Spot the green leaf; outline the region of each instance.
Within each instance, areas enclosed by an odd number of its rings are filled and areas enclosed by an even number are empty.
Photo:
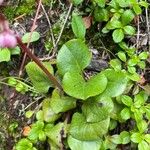
[[[121,70],[121,66],[122,68],[121,63],[118,59],[112,59],[110,62],[111,67],[115,69],[113,70],[117,70],[115,71],[120,70]]]
[[[13,47],[10,51],[12,56],[13,55],[19,55],[21,51],[19,47],[17,46],[14,48]]]
[[[34,112],[34,111],[29,110],[29,112],[28,110],[25,114],[26,118],[31,118]]]
[[[44,131],[40,131],[42,132],[39,132],[39,140],[43,142],[44,141],[46,140],[46,133],[45,135]]]
[[[110,23],[112,27],[111,29],[122,28],[122,23],[120,21],[113,19],[110,21]]]
[[[31,32],[27,32],[29,33],[25,33],[25,34],[22,38],[22,42],[25,43],[38,41],[40,37],[40,34],[37,32],[32,32],[32,36],[30,37]]]
[[[119,145],[117,144],[121,144],[121,139],[120,135],[114,135],[110,137],[111,142],[114,142],[112,143]]]
[[[129,107],[133,104],[132,98],[126,95],[122,95],[121,97],[121,101],[124,102],[122,103]]]
[[[144,7],[147,8],[148,8],[149,4],[148,2],[144,1],[140,1],[139,4]]]
[[[149,54],[148,52],[141,52],[138,57],[142,60],[144,60],[148,58]]]
[[[136,15],[140,15],[142,12],[142,10],[138,4],[134,4],[133,7],[133,9],[136,14]]]
[[[121,21],[124,26],[128,24],[133,20],[135,16],[132,10],[130,9],[129,9],[125,11],[124,12],[121,16]]]
[[[33,147],[33,145],[30,140],[29,140],[25,138],[24,138],[20,140],[17,144],[15,148],[17,150],[29,150],[27,149],[31,150],[35,150],[37,149]]]
[[[52,110],[56,113],[65,112],[76,107],[76,99],[75,99],[71,97],[66,96],[62,96],[58,93],[60,92],[56,90],[54,90],[50,101],[50,105]]]
[[[121,115],[120,113],[122,119],[125,120],[126,120],[130,119],[131,115],[130,109],[126,107],[127,108],[125,108],[121,111]]]
[[[93,150],[100,150],[101,144],[102,143],[101,140],[97,141],[81,141],[76,139],[71,136],[69,136],[67,140],[70,148],[72,149],[70,150],[88,150],[86,149]]]
[[[102,136],[108,132],[109,125],[110,119],[109,117],[108,119],[95,123],[90,123],[86,122],[86,117],[85,119],[84,115],[77,113],[76,112],[73,116],[70,127],[70,131],[69,131],[72,137],[74,138],[83,141],[81,140],[88,141],[99,140],[101,136]]]
[[[94,16],[95,20],[99,22],[102,21],[108,21],[109,19],[109,13],[107,9],[99,8],[101,7],[96,7],[94,11]]]
[[[61,115],[62,114],[56,114],[51,108],[50,103],[50,99],[48,98],[44,100],[42,104],[43,113],[44,117],[43,115],[45,121],[48,122],[53,122],[57,120]]]
[[[85,43],[78,39],[74,39],[69,41],[65,44],[64,44],[58,53],[57,60],[57,64],[58,70],[61,75],[64,75],[66,72],[71,71],[81,72],[82,70],[88,66],[91,60],[91,53],[88,48],[85,44]]]
[[[82,3],[84,1],[82,0],[70,0],[72,1],[74,5],[78,5]]]
[[[120,134],[121,142],[123,144],[128,144],[130,141],[130,133],[126,131],[122,131]]]
[[[137,126],[140,132],[142,133],[146,131],[148,127],[148,123],[144,120],[139,121],[137,122]]]
[[[144,106],[145,101],[146,103],[147,98],[146,94],[142,92],[138,93],[140,94],[135,95],[134,101],[134,105],[136,108],[140,108],[143,104]]]
[[[101,8],[105,7],[106,0],[94,0],[94,2],[96,2],[98,6],[103,7]]]
[[[113,100],[112,102],[111,98],[107,97],[103,97],[99,96],[95,99],[97,100],[91,99],[88,100],[83,104],[82,109],[84,115],[85,115],[87,123],[88,122],[98,122],[108,118],[108,117],[112,111],[114,106],[113,104]]]
[[[117,43],[121,42],[124,38],[124,33],[122,29],[118,29],[114,30],[112,35],[113,37],[114,42]]]
[[[141,133],[136,132],[132,134],[131,137],[131,141],[135,143],[140,143],[142,141],[142,137]]]
[[[126,54],[124,52],[120,51],[121,52],[117,52],[119,53],[117,54],[121,61],[122,60],[124,62],[126,62],[127,58],[126,59]]]
[[[145,140],[149,143],[150,143],[150,134],[145,134],[144,137]]]
[[[35,141],[38,140],[39,136],[40,133],[42,133],[40,132],[44,130],[44,122],[40,121],[35,122],[37,123],[32,124],[32,127],[29,133],[28,137],[31,141]]]
[[[39,121],[44,121],[44,114],[42,110],[39,110],[36,114],[36,119]]]
[[[50,87],[52,87],[52,83],[51,82],[45,73],[39,68],[37,64],[33,62],[29,62],[26,66],[26,70],[28,75],[34,86],[40,93],[47,93]],[[49,72],[53,74],[53,69],[50,63],[48,62],[44,62],[43,65],[47,68]]]
[[[125,34],[132,35],[136,34],[135,33],[135,28],[129,25],[128,25],[123,28],[125,32]]]
[[[127,78],[126,74],[120,71],[115,71],[111,69],[108,69],[104,71],[103,72],[107,78],[108,79],[108,83],[106,88],[104,92],[101,94],[107,97],[116,97],[122,94],[125,90],[128,82],[128,78]]]
[[[73,97],[80,99],[85,100],[90,97],[93,96],[95,96],[101,93],[105,90],[107,83],[107,79],[104,74],[100,73],[92,77],[87,81],[85,81],[83,77],[79,73],[75,72],[68,72],[64,75],[63,82],[62,80],[64,90],[67,94]]]
[[[2,48],[4,49],[0,49],[0,62],[2,62],[6,61],[6,62],[10,61],[10,57],[11,55],[10,50],[6,49],[8,48]]]
[[[145,141],[144,140],[142,141],[138,144],[138,150],[149,150],[150,149],[150,145]]]
[[[59,147],[63,146],[62,145],[62,138],[65,138],[67,133],[67,130],[68,126],[64,123],[59,123],[57,124],[48,131],[47,130],[46,134],[51,141]]]
[[[84,39],[85,38],[86,30],[84,23],[81,16],[79,16],[75,14],[75,15],[72,16],[72,20],[71,23],[72,29],[76,37],[80,39]]]

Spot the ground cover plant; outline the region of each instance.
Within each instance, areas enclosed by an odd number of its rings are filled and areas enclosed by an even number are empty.
[[[1,141],[0,149],[27,150],[105,150],[109,149],[116,150],[133,149],[146,150],[150,150],[150,131],[149,127],[150,115],[150,104],[149,97],[150,93],[149,76],[149,16],[148,14],[149,2],[141,0],[77,0],[66,1],[60,0],[41,0],[37,1],[31,0],[9,2],[0,1],[0,70],[0,143]]]

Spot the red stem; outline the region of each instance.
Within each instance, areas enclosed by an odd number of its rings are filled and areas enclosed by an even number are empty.
[[[54,85],[55,86],[59,88],[59,90],[63,91],[63,89],[61,85],[58,81],[47,69],[35,55],[33,54],[32,53],[26,46],[27,45],[23,44],[22,40],[17,36],[16,37],[17,41],[20,48],[34,61],[43,71],[51,81]]]

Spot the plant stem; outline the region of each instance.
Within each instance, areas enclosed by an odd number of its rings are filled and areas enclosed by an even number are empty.
[[[54,85],[54,86],[58,87],[59,90],[63,91],[63,89],[61,85],[58,81],[47,69],[37,57],[33,54],[32,53],[26,46],[27,45],[23,44],[22,39],[21,41],[20,37],[16,36],[17,41],[20,48],[34,61],[43,71],[51,81]]]

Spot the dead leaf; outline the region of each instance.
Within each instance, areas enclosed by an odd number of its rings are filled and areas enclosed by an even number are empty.
[[[87,30],[88,29],[91,27],[92,23],[92,17],[90,16],[86,16],[88,17],[83,17],[83,21]]]
[[[30,126],[25,126],[23,129],[23,133],[21,133],[25,136],[28,136],[31,129]]]

